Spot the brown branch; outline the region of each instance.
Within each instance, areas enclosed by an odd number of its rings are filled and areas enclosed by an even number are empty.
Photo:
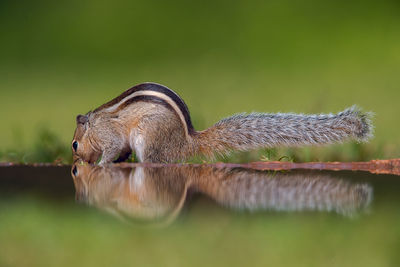
[[[313,162],[299,163],[275,161],[259,162],[254,162],[241,164],[231,163],[196,164],[189,164],[195,166],[205,165],[220,168],[246,168],[260,170],[277,170],[275,171],[301,169],[312,170],[334,170],[336,171],[341,170],[364,171],[379,174],[389,174],[400,175],[400,158],[396,159],[380,160],[373,160],[366,162]],[[187,164],[170,164],[148,163],[125,163],[112,164],[115,166],[126,167],[155,167],[176,166],[189,165]],[[49,167],[58,166],[62,167],[69,166],[64,164],[46,163],[23,164],[4,162],[0,162],[0,167],[22,166],[45,167]]]

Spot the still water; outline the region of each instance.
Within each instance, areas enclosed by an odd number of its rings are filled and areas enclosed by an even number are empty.
[[[293,265],[300,266],[397,266],[400,262],[400,175],[378,175],[365,172],[339,171],[264,171],[242,168],[205,165],[162,166],[152,167],[145,165],[100,167],[83,164],[77,164],[71,167],[40,167],[18,166],[0,168],[1,219],[0,224],[0,266],[39,266],[56,264],[58,257],[69,259],[61,265],[84,263],[95,266],[102,263],[153,266],[179,266],[211,264],[235,266],[252,265],[263,266],[270,264],[281,266]],[[21,248],[32,252],[21,258]]]

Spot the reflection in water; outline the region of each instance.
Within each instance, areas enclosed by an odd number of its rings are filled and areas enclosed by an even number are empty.
[[[325,175],[276,173],[239,168],[219,168],[207,166],[196,166],[142,167],[133,168],[113,166],[103,167],[76,163],[72,168],[72,174],[76,190],[76,199],[105,210],[123,219],[131,218],[148,221],[169,222],[174,220],[180,212],[186,201],[188,192],[198,192],[208,196],[219,204],[237,210],[247,210],[251,211],[264,210],[293,211],[331,211],[345,215],[352,215],[368,206],[372,198],[372,187],[367,184],[352,183],[343,179],[333,178]]]

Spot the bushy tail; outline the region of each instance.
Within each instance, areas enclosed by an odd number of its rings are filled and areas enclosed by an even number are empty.
[[[212,157],[213,153],[223,154],[233,150],[238,150],[245,151],[254,149],[267,147],[288,146],[317,145],[336,143],[346,141],[351,139],[360,142],[368,140],[372,135],[372,126],[370,120],[371,114],[363,112],[355,106],[336,114],[328,114],[310,115],[287,113],[278,113],[274,114],[264,113],[238,114],[224,119],[220,121],[213,126],[206,130],[199,132],[196,136],[199,152]]]

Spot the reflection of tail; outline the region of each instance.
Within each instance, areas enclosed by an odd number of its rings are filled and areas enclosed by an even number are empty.
[[[286,174],[279,173],[268,175],[264,172],[254,171],[245,171],[237,169],[226,173],[214,181],[208,182],[199,186],[200,190],[210,196],[222,205],[233,208],[253,211],[260,210],[295,211],[333,211],[340,214],[349,215],[353,214],[363,209],[368,206],[372,199],[372,187],[367,184],[354,184],[347,181],[326,176],[314,176]]]

